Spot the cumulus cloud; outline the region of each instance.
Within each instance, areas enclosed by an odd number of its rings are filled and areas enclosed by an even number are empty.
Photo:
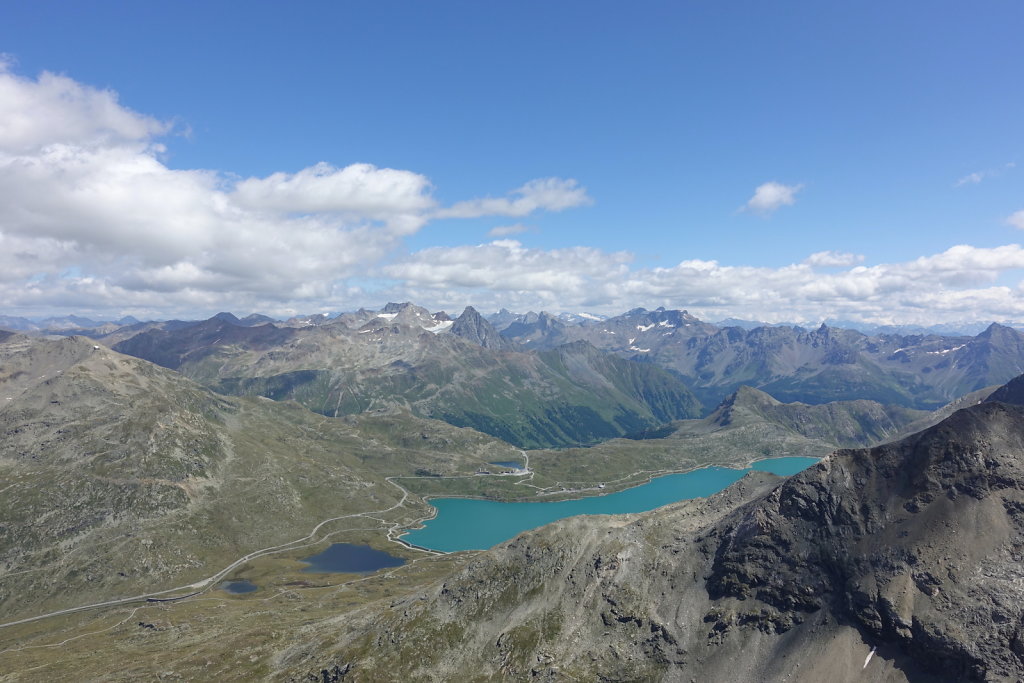
[[[369,164],[355,164],[339,169],[322,162],[293,174],[277,172],[265,178],[250,178],[237,183],[232,196],[240,206],[286,214],[324,213],[370,218],[387,222],[404,233],[413,232],[425,222],[425,211],[434,208],[435,203],[429,194],[430,184],[426,177],[409,171],[390,169],[381,169]]]
[[[415,253],[402,262],[383,267],[383,274],[418,289],[427,288],[458,289],[478,295],[482,292],[502,293],[509,292],[527,293],[544,301],[592,299],[596,292],[604,291],[609,297],[613,292],[605,287],[626,276],[632,256],[626,252],[610,253],[586,246],[552,250],[530,249],[515,240],[497,240],[484,245],[429,248]]]
[[[687,309],[705,319],[713,320],[733,316],[774,322],[839,317],[869,322],[929,324],[942,320],[1020,320],[1024,314],[1024,292],[997,283],[1006,274],[1024,270],[1024,250],[1018,245],[983,248],[963,245],[906,262],[861,266],[862,256],[832,252],[818,252],[798,263],[774,268],[724,264],[714,260],[687,259],[667,268],[630,268],[630,253],[610,254],[592,249],[532,250],[510,239],[472,247],[437,247],[415,253],[403,262],[388,266],[384,273],[396,281],[390,297],[406,296],[456,307],[469,300],[485,309],[502,307],[578,309],[615,314],[639,305]],[[826,264],[840,270],[824,273],[816,268]]]
[[[590,204],[592,200],[585,189],[575,179],[545,178],[530,181],[509,193],[509,196],[502,198],[482,198],[459,202],[447,208],[437,211],[435,216],[445,218],[474,218],[484,216],[509,216],[518,217],[525,216],[539,210],[558,212],[570,208]]]
[[[35,81],[17,77],[11,71],[9,62],[0,59],[0,149],[15,154],[32,152],[55,143],[89,148],[128,143],[146,143],[153,136],[162,134],[170,130],[170,124],[137,113],[120,105],[116,93],[82,85],[65,76],[45,72]]]
[[[243,179],[215,170],[169,168],[161,139],[173,126],[123,106],[114,92],[93,87],[47,72],[34,79],[17,75],[0,60],[0,284],[13,283],[0,293],[0,303],[9,310],[53,305],[65,308],[87,300],[95,307],[114,305],[186,309],[192,306],[231,307],[241,301],[269,303],[268,310],[296,301],[323,302],[351,290],[344,280],[366,274],[438,213],[429,179],[412,171],[357,164],[341,167],[322,162],[297,171]],[[461,201],[455,214],[492,213],[522,216],[538,209],[557,211],[589,201],[575,180],[547,179],[530,181],[505,198]]]
[[[1010,215],[1006,220],[1006,223],[1018,229],[1024,230],[1024,210],[1019,210]]]
[[[632,290],[636,296],[690,297],[713,311],[731,310],[746,314],[765,313],[760,317],[774,320],[800,318],[811,320],[838,316],[882,322],[933,322],[948,312],[983,320],[1018,318],[1024,311],[1024,301],[1018,297],[1007,297],[1000,287],[992,287],[1002,273],[1024,269],[1024,250],[1017,244],[986,249],[960,244],[941,253],[906,262],[871,266],[858,265],[836,273],[822,274],[806,263],[778,268],[763,268],[724,266],[712,261],[685,261],[672,268],[655,269],[643,277],[634,278]],[[999,305],[971,310],[962,304],[969,300],[985,300]]]
[[[770,214],[782,207],[794,204],[796,200],[795,195],[803,188],[803,184],[787,185],[771,181],[757,187],[754,194],[744,206],[744,210],[765,215]]]
[[[525,216],[537,211],[559,211],[591,202],[586,190],[573,179],[548,178],[531,181],[502,197],[465,200],[441,209],[427,177],[411,171],[356,164],[340,167],[325,163],[255,178],[240,178],[215,170],[170,168],[159,140],[172,126],[124,107],[115,95],[51,73],[29,80],[0,65],[0,313],[30,315],[73,312],[92,315],[133,313],[142,317],[190,316],[225,309],[279,314],[315,310],[345,310],[383,300],[408,300],[457,311],[469,301],[483,308],[590,310],[614,314],[638,305],[686,308],[710,320],[733,316],[773,321],[843,317],[878,322],[934,322],[942,320],[1024,320],[1024,288],[1011,282],[1024,268],[1024,250],[1016,244],[985,248],[963,245],[905,262],[866,265],[864,256],[823,250],[793,264],[772,268],[686,258],[663,269],[634,267],[631,254],[583,247],[541,250],[507,238],[526,230],[520,223],[493,228],[488,244],[429,248],[402,256],[406,239],[429,221],[440,217]],[[758,188],[746,208],[763,213],[791,203],[801,187],[767,183]],[[1008,223],[1024,230],[1024,209],[1007,218]]]
[[[852,253],[832,251],[820,251],[812,254],[804,260],[804,263],[811,266],[828,267],[835,267],[850,266],[864,261],[864,256]]]

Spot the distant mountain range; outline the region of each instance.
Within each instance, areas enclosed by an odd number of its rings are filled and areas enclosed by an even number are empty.
[[[580,339],[625,358],[656,364],[678,373],[709,411],[741,385],[756,387],[783,401],[821,403],[837,400],[867,399],[922,409],[934,409],[965,393],[1006,381],[1024,371],[1024,335],[1011,328],[994,323],[974,337],[927,335],[867,334],[823,325],[812,330],[796,327],[721,328],[698,319],[684,311],[635,309],[607,320],[568,325],[544,313],[509,323],[500,333],[527,349],[544,349]]]
[[[631,426],[668,417],[706,415],[741,386],[755,387],[784,402],[800,401],[811,404],[860,399],[930,411],[972,391],[1005,382],[1024,370],[1024,335],[1009,326],[994,323],[972,335],[878,327],[869,333],[827,324],[812,329],[729,320],[729,327],[702,321],[685,311],[637,308],[612,318],[591,314],[514,313],[506,310],[484,317],[470,307],[455,319],[444,312],[431,313],[410,303],[391,303],[379,311],[360,310],[335,316],[318,314],[277,321],[258,313],[241,318],[222,312],[207,321],[138,322],[130,318],[108,324],[73,316],[32,323],[34,333],[85,334],[124,351],[182,371],[222,391],[293,397],[326,414],[346,414],[397,402],[460,425],[470,425],[524,446],[580,444],[628,432]],[[566,395],[564,381],[548,402],[533,403],[517,421],[508,414],[510,403],[498,397],[510,391],[479,376],[467,383],[467,367],[459,368],[458,389],[452,388],[458,353],[449,337],[455,337],[494,353],[528,354],[503,358],[498,365],[529,357],[545,365],[553,350],[579,341],[622,359],[667,370],[676,380],[658,379],[684,398],[673,412],[663,401],[647,406],[643,388],[612,395],[613,406],[593,417],[594,404]],[[278,358],[274,368],[236,366],[221,373],[216,364],[243,351]],[[365,325],[381,328],[390,323],[403,331],[385,343],[362,344],[376,339]],[[510,377],[526,371],[531,391],[552,383],[541,378],[554,368],[525,371],[520,366]],[[302,339],[320,349],[309,356],[279,347]],[[438,381],[423,382],[406,373],[396,362],[409,363]],[[353,351],[351,361],[341,360],[340,344],[379,352]],[[438,337],[433,342],[413,345],[410,340],[427,331]],[[553,428],[551,423],[565,423],[571,414],[580,429]],[[372,382],[364,375],[371,368],[381,376]],[[519,399],[524,385],[510,378]],[[473,382],[487,396],[479,401]],[[325,352],[337,366],[326,367]],[[501,404],[497,416],[488,414]]]
[[[680,378],[657,365],[638,363],[602,352],[582,341],[538,352],[522,351],[520,345],[502,336],[470,306],[455,320],[410,304],[392,304],[381,311],[346,314],[326,323],[295,328],[269,324],[245,326],[222,315],[192,325],[145,329],[127,339],[113,336],[113,348],[177,371],[223,393],[295,400],[329,417],[406,407],[418,415],[474,428],[522,447],[561,446],[588,444],[701,413],[701,406]]]
[[[31,319],[14,316],[0,315],[0,329],[11,331],[35,333],[58,333],[66,331],[87,331],[101,330],[108,332],[121,327],[137,324],[141,321],[131,316],[126,316],[114,321],[98,321],[74,315],[36,319]]]
[[[974,336],[986,329],[992,322],[970,322],[937,324],[928,326],[912,325],[886,325],[839,319],[827,319],[821,322],[787,322],[775,323],[735,318],[729,318],[710,323],[719,328],[736,327],[750,330],[760,327],[793,327],[816,328],[822,323],[829,327],[855,330],[868,335],[915,335]],[[27,333],[68,334],[108,334],[113,328],[136,325],[141,322],[131,315],[112,320],[99,320],[73,315],[42,318],[30,318],[0,315],[0,329]],[[482,316],[498,330],[503,330],[515,322],[532,322],[542,315],[553,318],[568,325],[584,325],[607,320],[613,316],[585,312],[537,313],[514,313],[506,309]],[[281,326],[298,327],[324,324],[340,316],[361,316],[368,312],[365,308],[353,313],[319,313],[295,316],[284,320],[257,313],[250,314],[240,319],[229,313],[217,315],[228,315],[243,325],[273,323]],[[1010,321],[998,321],[1001,325],[1018,329],[1023,325]]]

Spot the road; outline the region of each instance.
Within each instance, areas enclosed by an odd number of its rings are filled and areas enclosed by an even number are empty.
[[[193,583],[160,591],[69,608],[0,624],[0,629],[41,620],[52,617],[71,614],[84,611],[156,599],[167,601],[192,597],[204,592],[221,580],[240,565],[262,556],[315,544],[320,541],[315,539],[319,531],[327,524],[345,519],[386,514],[403,506],[408,498],[409,492],[389,477],[386,481],[402,491],[402,497],[395,505],[383,510],[355,513],[329,518],[318,523],[308,535],[290,542],[253,551],[238,559],[209,577]],[[184,595],[174,596],[168,595],[183,591],[191,591]],[[395,522],[389,532],[389,539],[392,530],[399,525]],[[376,519],[381,523],[389,524],[383,520]]]

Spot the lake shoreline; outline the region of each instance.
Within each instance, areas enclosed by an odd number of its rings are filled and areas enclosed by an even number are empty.
[[[584,489],[568,490],[555,492],[549,495],[566,494],[570,497],[551,500],[538,499],[542,494],[527,498],[498,501],[480,496],[464,495],[426,495],[421,498],[432,508],[432,515],[424,517],[403,528],[392,540],[414,549],[438,553],[477,551],[484,548],[439,549],[408,540],[408,536],[423,532],[429,526],[425,523],[438,519],[440,508],[431,501],[454,501],[501,505],[570,504],[577,502],[598,500],[610,496],[621,495],[652,484],[661,478],[698,473],[705,470],[711,475],[714,470],[738,472],[754,469],[760,463],[783,460],[801,461],[801,467],[791,473],[777,476],[785,477],[818,463],[823,459],[806,456],[774,456],[776,457],[750,459],[745,466],[709,464],[685,469],[649,471],[644,479],[637,479],[636,483],[607,491],[595,487]],[[685,500],[713,495],[736,482],[738,478],[704,495],[686,495],[636,512],[642,512]],[[557,519],[584,514],[628,514],[629,510],[605,512],[578,512],[562,516]],[[596,492],[591,495],[573,496],[573,494],[584,492]],[[537,525],[541,526],[556,520],[552,519]],[[518,530],[515,535],[535,526]],[[772,474],[772,470],[761,470]],[[630,476],[641,474],[637,472]]]

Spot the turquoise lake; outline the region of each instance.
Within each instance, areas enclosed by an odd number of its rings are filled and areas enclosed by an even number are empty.
[[[405,534],[401,539],[416,546],[447,552],[486,549],[511,538],[523,531],[541,526],[566,517],[584,514],[617,514],[647,511],[677,501],[714,495],[753,470],[787,476],[797,473],[816,463],[818,459],[806,457],[784,457],[759,461],[746,469],[711,467],[658,477],[646,484],[607,495],[555,502],[502,502],[456,498],[437,498],[429,502],[439,511],[434,519],[424,522],[424,527]]]

